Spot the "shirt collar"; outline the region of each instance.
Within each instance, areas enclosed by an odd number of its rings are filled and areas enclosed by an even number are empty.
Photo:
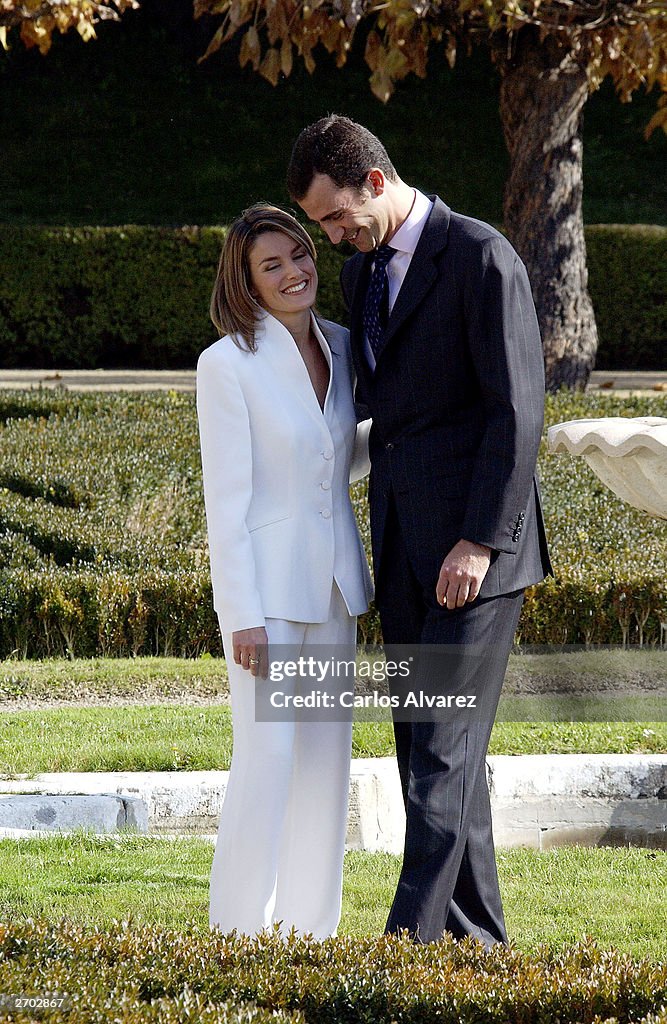
[[[431,210],[432,204],[426,195],[415,189],[415,199],[411,210],[407,218],[391,238],[388,244],[398,251],[413,254],[416,248],[424,226]]]

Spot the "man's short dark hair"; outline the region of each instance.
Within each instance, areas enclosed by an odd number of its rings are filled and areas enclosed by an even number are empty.
[[[388,179],[395,181],[398,175],[383,145],[368,129],[346,117],[332,114],[304,128],[298,137],[293,148],[287,174],[287,187],[292,198],[298,201],[306,195],[316,173],[328,175],[337,187],[360,189],[370,169],[376,167],[382,170]]]

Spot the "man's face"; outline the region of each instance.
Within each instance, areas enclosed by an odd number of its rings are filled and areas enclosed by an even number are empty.
[[[316,173],[308,191],[299,203],[306,215],[321,226],[333,244],[338,244],[344,239],[363,252],[371,251],[381,244],[388,231],[389,224],[386,209],[386,196],[384,192],[384,178],[381,171],[371,171],[360,191],[350,187],[339,188],[328,175]]]

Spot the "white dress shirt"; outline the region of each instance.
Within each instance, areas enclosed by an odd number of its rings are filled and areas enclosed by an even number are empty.
[[[414,189],[415,196],[412,208],[407,218],[387,243],[397,251],[388,264],[386,271],[388,279],[388,309],[390,314],[407,274],[412,258],[433,205],[429,198],[418,190]],[[365,338],[365,353],[370,367],[374,370],[376,363],[369,341]],[[372,274],[374,263],[371,268]]]

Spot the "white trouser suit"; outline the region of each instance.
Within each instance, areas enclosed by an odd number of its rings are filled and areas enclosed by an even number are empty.
[[[320,939],[335,933],[341,912],[342,870],[347,817],[352,721],[255,721],[255,679],[232,660],[231,634],[223,634],[230,681],[234,738],[234,749],[228,789],[225,795],[211,875],[210,923],[228,931],[234,928],[251,934],[282,920],[284,932],[293,926]],[[340,657],[355,658],[356,618],[349,614],[337,586],[333,585],[329,619],[323,623],[309,624],[278,619],[265,620],[270,644],[290,645],[290,656],[298,657],[303,645],[335,645]],[[295,693],[293,678],[279,684],[285,693]]]
[[[290,645],[291,655],[309,645],[335,645],[336,655],[347,661],[354,657],[357,615],[366,609],[373,589],[349,497],[350,469],[356,456],[355,476],[369,468],[362,452],[367,430],[357,430],[352,395],[352,372],[347,332],[335,324],[312,320],[330,369],[330,383],[322,411],[294,340],[281,323],[267,313],[257,333],[257,352],[247,353],[225,337],[203,352],[198,364],[197,395],[213,588],[229,673],[235,746],[211,873],[210,925],[251,934],[278,922],[321,938],[335,933],[340,916],[351,741],[350,721],[255,721],[255,687],[263,684],[232,660],[232,632],[255,626],[266,627],[270,645]],[[285,679],[279,688],[288,693],[296,681]]]

